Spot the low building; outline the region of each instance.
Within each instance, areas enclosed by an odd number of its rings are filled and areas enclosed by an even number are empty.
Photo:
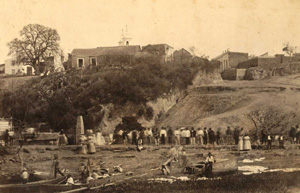
[[[117,63],[120,63],[121,65],[126,64],[124,65],[130,64],[133,59],[133,58],[136,53],[141,51],[140,46],[136,45],[131,46],[130,45],[126,46],[104,47],[91,48],[89,49],[73,49],[73,50],[69,55],[69,62],[72,68],[81,68],[91,66],[96,66],[101,65],[99,66],[109,65]]]
[[[142,49],[142,53],[143,52],[149,53],[158,57],[162,60],[160,61],[165,63],[173,60],[173,54],[174,50],[173,47],[170,46],[166,44],[148,44],[148,45],[143,47]]]
[[[222,62],[221,63],[220,68],[220,72],[221,72],[229,68],[236,68],[239,63],[243,62],[248,60],[248,53],[236,52],[227,51],[222,54],[212,59]]]
[[[295,54],[292,56],[286,56],[282,54],[278,54],[274,56],[261,56],[255,57],[243,62],[240,62],[237,67],[239,69],[247,69],[253,67],[257,67],[270,70],[274,68],[281,66],[279,65],[284,65],[290,63],[296,62],[300,62],[300,56],[299,54]]]

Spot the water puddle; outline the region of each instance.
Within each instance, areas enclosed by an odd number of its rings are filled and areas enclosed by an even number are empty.
[[[252,159],[244,159],[238,162],[243,163],[249,163],[260,162],[266,159],[264,158],[266,157],[260,157],[262,158]]]
[[[287,168],[273,169],[269,169],[266,167],[260,166],[256,166],[250,165],[252,166],[241,166],[237,168],[239,169],[237,170],[242,171],[243,175],[248,175],[261,173],[274,172],[289,172],[300,171],[300,168]]]
[[[195,179],[195,178],[192,179],[186,176],[179,177],[175,177],[171,176],[170,178],[154,178],[148,179],[148,181],[153,182],[160,182],[158,183],[166,182],[171,184],[176,181],[196,181],[213,180],[219,180],[222,178],[218,177],[214,178],[200,177]]]

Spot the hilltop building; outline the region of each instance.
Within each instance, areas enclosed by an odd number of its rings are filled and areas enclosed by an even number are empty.
[[[229,68],[236,68],[239,63],[242,62],[247,61],[248,59],[248,53],[237,52],[233,52],[226,50],[228,51],[226,51],[220,55],[212,59],[222,62],[221,63],[220,68],[220,72],[221,72]]]
[[[73,49],[71,53],[69,53],[68,57],[68,61],[64,63],[65,69],[76,68],[81,68],[95,66],[122,66],[131,65],[134,58],[137,57],[154,57],[158,58],[161,62],[165,63],[173,60],[173,48],[166,44],[150,44],[141,48],[141,45],[130,45],[132,39],[129,34],[126,26],[125,32],[123,29],[120,41],[118,42],[119,46],[106,47],[102,47],[83,49]]]
[[[74,68],[81,68],[90,66],[107,65],[111,65],[116,63],[120,63],[121,65],[125,64],[131,64],[131,62],[133,58],[136,53],[141,51],[140,46],[131,46],[126,46],[104,47],[91,48],[89,49],[73,49],[73,50],[69,55],[69,60],[71,63],[71,67]]]
[[[151,54],[160,58],[162,62],[167,63],[165,62],[169,62],[173,60],[173,54],[174,50],[173,47],[170,46],[166,44],[149,44],[146,46],[142,47],[142,52]]]
[[[173,56],[174,60],[177,61],[181,61],[179,62],[185,61],[193,57],[186,49],[182,48],[182,49],[174,51]]]
[[[24,75],[22,74],[29,75],[33,75],[34,73],[34,68],[29,65],[25,65],[22,63],[18,62],[17,57],[18,56],[14,55],[9,59],[5,60],[5,74],[15,74]]]

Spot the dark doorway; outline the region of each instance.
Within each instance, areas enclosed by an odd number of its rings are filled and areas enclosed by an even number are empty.
[[[31,76],[32,74],[32,67],[27,67],[27,75]]]
[[[96,66],[96,58],[91,58],[91,64],[92,66]]]

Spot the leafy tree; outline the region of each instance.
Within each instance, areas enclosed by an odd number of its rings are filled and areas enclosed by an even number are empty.
[[[60,37],[56,30],[54,29],[37,24],[30,24],[22,28],[20,32],[20,39],[16,38],[12,40],[12,41],[8,43],[9,51],[9,55],[16,55],[18,63],[28,64],[32,66],[35,70],[36,74],[40,74],[41,62],[46,60],[47,56],[59,54],[60,51],[59,46]]]

